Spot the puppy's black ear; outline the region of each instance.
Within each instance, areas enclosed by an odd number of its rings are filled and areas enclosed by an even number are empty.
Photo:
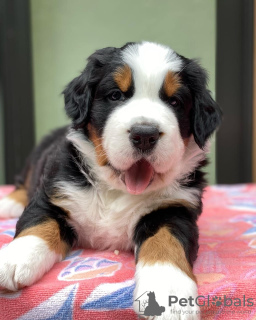
[[[184,69],[184,73],[187,79],[186,83],[187,82],[190,88],[193,99],[193,106],[191,116],[191,126],[195,141],[201,149],[203,149],[207,140],[213,133],[218,127],[221,124],[222,114],[221,110],[216,102],[212,98],[209,90],[207,90],[207,75],[206,71],[202,68],[196,60],[187,60],[187,65]]]
[[[81,74],[81,75],[72,80],[67,86],[63,92],[64,96],[65,104],[65,109],[67,114],[72,120],[75,128],[81,127],[88,122],[89,114],[91,106],[93,102],[94,96],[98,82],[99,82],[103,75],[104,67],[107,63],[111,61],[117,48],[109,47],[97,51],[88,58],[88,63],[85,69]]]
[[[196,97],[195,98],[193,122],[193,132],[194,138],[196,142],[202,150],[205,144],[208,139],[218,127],[220,125],[221,121],[222,114],[220,109],[216,102],[212,98],[209,91],[206,88],[203,93]]]
[[[92,99],[92,88],[89,87],[88,82],[90,75],[86,67],[81,75],[72,80],[67,86],[63,92],[64,96],[65,104],[65,109],[67,114],[72,120],[75,127],[81,126],[86,120],[88,114]]]

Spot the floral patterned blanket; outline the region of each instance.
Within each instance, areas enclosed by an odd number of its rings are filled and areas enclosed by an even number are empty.
[[[204,211],[199,220],[200,236],[200,246],[198,258],[194,267],[194,271],[197,277],[199,288],[199,297],[197,302],[201,305],[201,319],[216,319],[220,320],[229,319],[256,319],[256,185],[242,185],[224,186],[219,185],[208,187],[204,195]],[[135,267],[133,254],[125,252],[115,252],[84,250],[77,248],[65,260],[55,265],[53,269],[34,285],[14,293],[2,291],[0,289],[0,320],[41,320],[82,319],[93,320],[97,319],[106,320],[133,320],[138,319],[132,309],[134,284],[133,278]],[[0,247],[9,243],[14,235],[16,220],[0,220]],[[0,198],[9,193],[14,188],[10,186],[2,186],[0,190]]]

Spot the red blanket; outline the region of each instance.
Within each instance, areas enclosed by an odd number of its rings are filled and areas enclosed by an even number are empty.
[[[198,258],[194,268],[198,281],[200,297],[198,301],[201,305],[201,319],[232,319],[256,319],[256,185],[238,185],[236,186],[214,186],[207,189],[204,196],[204,211],[199,220],[200,234],[200,246]],[[55,265],[53,269],[34,285],[14,293],[7,293],[0,290],[0,320],[26,319],[37,320],[41,319],[54,320],[66,319],[107,320],[119,319],[125,320],[137,318],[132,309],[134,283],[133,278],[135,268],[133,254],[122,252],[118,254],[111,252],[104,252],[76,249],[65,260]],[[16,220],[0,220],[0,247],[10,242],[14,234]],[[12,187],[0,187],[0,197],[11,191]]]

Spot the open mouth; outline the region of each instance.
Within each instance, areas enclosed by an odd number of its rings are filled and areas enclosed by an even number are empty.
[[[144,191],[149,185],[153,179],[154,175],[154,170],[151,164],[144,159],[141,159],[135,163],[127,170],[123,172],[122,179],[123,181],[126,186],[127,191],[131,194],[137,195],[143,193]]]

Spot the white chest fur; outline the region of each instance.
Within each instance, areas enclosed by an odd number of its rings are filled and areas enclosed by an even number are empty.
[[[58,185],[59,193],[63,196],[54,201],[55,204],[61,207],[69,212],[70,222],[77,232],[79,246],[115,250],[115,249],[128,250],[133,249],[133,243],[132,241],[134,229],[137,223],[142,216],[158,208],[168,202],[183,200],[195,204],[197,201],[198,190],[194,189],[178,188],[174,190],[165,189],[163,193],[152,193],[144,195],[130,195],[117,190],[110,190],[102,186],[97,188],[91,187],[82,189],[68,183],[62,183]]]

